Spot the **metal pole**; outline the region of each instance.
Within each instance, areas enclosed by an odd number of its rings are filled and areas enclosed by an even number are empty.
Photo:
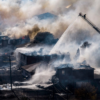
[[[19,100],[20,100],[18,96],[16,94],[12,89],[12,77],[11,64],[11,59],[9,54],[9,58],[10,68],[10,80],[11,86],[11,90],[17,98]]]
[[[10,67],[10,77],[11,89],[12,91],[12,76],[11,73],[12,75],[11,70],[11,59],[9,55],[9,59]]]

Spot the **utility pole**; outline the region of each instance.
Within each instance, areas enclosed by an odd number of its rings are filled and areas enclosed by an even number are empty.
[[[11,64],[11,56],[9,54],[9,58],[10,68],[10,80],[11,86],[11,90],[17,98],[19,100],[20,100],[18,96],[16,94],[12,89],[12,77]]]
[[[12,91],[12,76],[11,65],[11,59],[9,54],[9,58],[10,68],[10,77],[11,89]]]

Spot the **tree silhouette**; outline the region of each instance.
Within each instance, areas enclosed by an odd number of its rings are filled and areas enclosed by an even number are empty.
[[[96,92],[97,91],[95,87],[88,83],[84,84],[82,84],[79,88],[75,90],[75,97],[79,100],[96,100],[97,95]]]

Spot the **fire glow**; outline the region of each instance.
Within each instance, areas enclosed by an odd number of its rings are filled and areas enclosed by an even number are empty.
[[[67,8],[67,9],[71,7],[71,5],[69,5],[65,7]]]

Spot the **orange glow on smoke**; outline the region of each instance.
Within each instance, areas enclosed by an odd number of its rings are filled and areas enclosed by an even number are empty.
[[[71,5],[69,5],[65,7],[67,8],[67,9],[71,7]]]

